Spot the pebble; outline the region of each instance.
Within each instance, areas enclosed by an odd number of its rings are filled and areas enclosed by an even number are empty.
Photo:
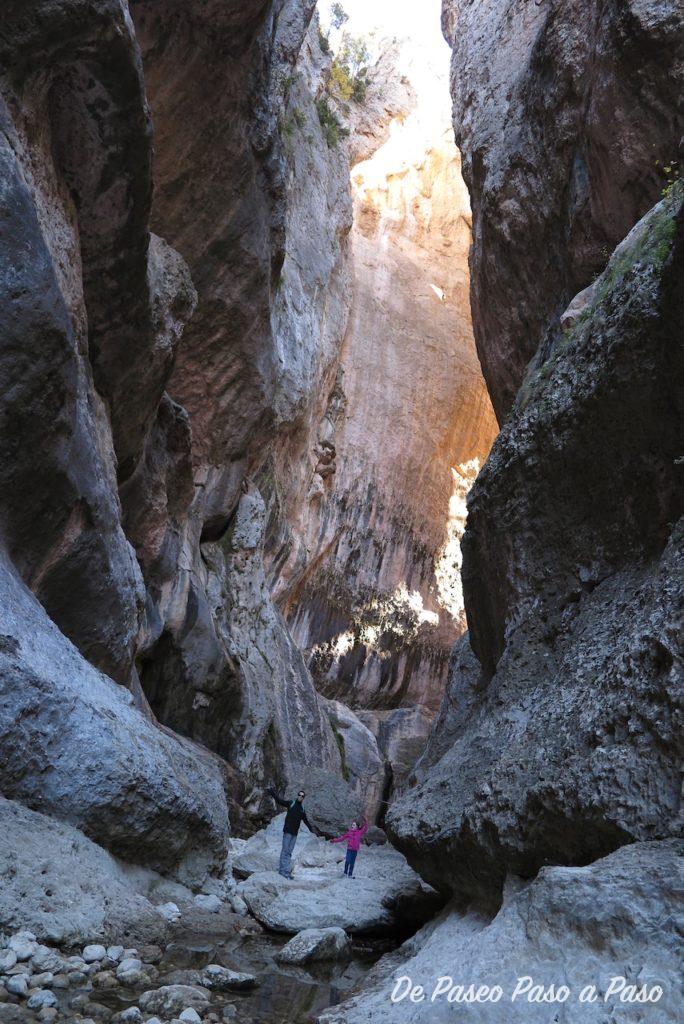
[[[7,945],[16,955],[18,961],[25,961],[30,959],[38,950],[39,945],[34,934],[28,931],[20,931],[12,935]]]
[[[4,973],[5,972],[16,965],[17,961],[16,953],[11,949],[0,950],[0,972]]]
[[[117,977],[121,977],[121,975],[130,971],[141,970],[142,966],[142,961],[135,957],[129,957],[120,961],[117,967],[116,972]]]
[[[119,962],[123,957],[125,951],[123,946],[119,945],[113,945],[106,948],[106,955],[111,961],[115,962]]]
[[[48,972],[58,973],[63,969],[64,963],[63,957],[58,954],[55,950],[43,945],[39,945],[36,953],[32,956],[31,961],[33,969],[37,972]]]
[[[68,983],[70,987],[75,987],[83,985],[87,982],[88,976],[84,973],[80,971],[70,971],[68,975]]]
[[[26,976],[23,974],[9,977],[6,981],[5,984],[7,991],[11,994],[20,996],[24,998],[28,997],[28,984]]]
[[[97,944],[91,944],[83,948],[82,955],[82,959],[88,964],[103,960],[107,954],[105,946]]]
[[[31,968],[28,962],[16,963],[15,966],[7,970],[6,974],[10,976],[19,975],[31,975]]]
[[[30,996],[27,1002],[27,1008],[35,1010],[39,1010],[45,1007],[53,1007],[57,1006],[57,999],[53,992],[46,989],[38,989]]]
[[[33,975],[31,982],[32,986],[38,988],[47,988],[52,987],[54,980],[54,974],[49,971],[45,971],[45,972]]]
[[[147,973],[139,969],[131,969],[117,974],[117,979],[120,984],[132,988],[144,986],[150,984],[150,979]]]
[[[181,1012],[178,1019],[186,1024],[202,1024],[202,1019],[197,1011],[193,1008],[189,1007]]]
[[[50,1024],[58,1018],[58,1009],[55,1007],[45,1006],[37,1014],[39,1020],[46,1024]]]
[[[180,919],[181,915],[181,912],[176,903],[171,902],[167,902],[156,907],[159,914],[170,923],[174,923]]]
[[[69,984],[69,980],[67,974],[63,973],[55,974],[52,984],[52,989],[63,989],[67,988]]]
[[[197,907],[212,913],[218,913],[221,909],[223,904],[219,897],[215,895],[198,894],[194,898],[194,902]]]
[[[136,1006],[132,1006],[122,1011],[114,1017],[114,1021],[118,1024],[142,1024],[143,1020],[143,1016],[141,1010]]]

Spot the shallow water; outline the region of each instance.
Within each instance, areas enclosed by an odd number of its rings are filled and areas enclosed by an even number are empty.
[[[305,968],[277,964],[272,957],[290,937],[265,934],[254,936],[229,935],[224,938],[196,936],[179,937],[168,946],[159,965],[159,979],[153,987],[171,983],[194,983],[191,977],[184,977],[185,971],[197,971],[211,962],[256,975],[259,980],[258,988],[245,992],[216,993],[209,1009],[219,1013],[226,1004],[236,1005],[238,1023],[254,1021],[260,1024],[308,1024],[326,1007],[343,1001],[354,987],[388,948],[388,943],[356,943],[350,960],[315,965]],[[117,1011],[136,1004],[137,993],[129,989],[95,990],[89,993],[90,999]]]

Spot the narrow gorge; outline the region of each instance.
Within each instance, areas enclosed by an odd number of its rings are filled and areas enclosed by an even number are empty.
[[[426,3],[292,0],[4,0],[0,23],[0,1022],[430,1024],[463,1019],[475,1024],[674,1024],[679,1019],[683,877],[681,800],[684,195],[681,182],[684,9],[681,0],[445,0]],[[342,876],[345,846],[326,844],[368,818],[353,880]],[[307,813],[286,872],[280,841],[300,790]]]

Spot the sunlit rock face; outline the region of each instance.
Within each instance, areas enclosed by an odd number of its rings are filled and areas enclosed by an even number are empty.
[[[453,50],[451,82],[455,131],[473,204],[472,305],[477,348],[497,415],[502,421],[510,409],[528,363],[550,324],[555,323],[573,296],[597,277],[617,243],[659,197],[680,151],[682,129],[679,100],[682,91],[681,6],[676,0],[609,0],[568,0],[562,4],[525,0],[443,0],[443,28]]]
[[[378,109],[390,81],[395,82],[387,104],[396,111],[397,95],[404,94],[404,108],[378,127],[375,154],[353,168],[354,226],[352,231],[353,295],[349,322],[335,378],[308,463],[308,492],[291,534],[281,531],[274,544],[275,590],[297,642],[307,654],[317,687],[323,692],[358,707],[388,708],[417,703],[435,710],[439,703],[451,644],[464,627],[458,544],[465,518],[465,495],[496,434],[495,422],[474,348],[469,311],[467,254],[470,242],[470,210],[449,123],[444,82],[418,59],[404,65],[396,43],[388,49],[395,63],[392,79],[382,57],[368,91],[368,104]],[[370,149],[367,120],[355,113],[362,134],[361,149]]]

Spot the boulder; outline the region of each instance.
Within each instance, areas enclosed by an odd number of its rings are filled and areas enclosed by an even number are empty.
[[[69,944],[81,944],[86,939],[96,936],[113,939],[126,935],[162,940],[166,939],[166,924],[149,901],[135,891],[124,872],[113,857],[74,828],[32,811],[15,802],[0,797],[0,928],[9,929],[28,924],[40,939]],[[59,967],[62,959],[24,934],[12,940],[22,956],[30,957],[34,968]],[[87,966],[79,957],[76,965]]]
[[[275,959],[280,962],[294,964],[305,964],[316,961],[339,960],[349,956],[351,952],[351,941],[344,930],[338,927],[329,928],[310,928],[304,929],[287,942],[275,955]]]
[[[138,1000],[141,1010],[146,1013],[159,1014],[163,1017],[169,1017],[176,1016],[187,1008],[193,1008],[201,1011],[206,1009],[211,996],[205,987],[178,984],[163,986],[158,989],[146,991],[141,994]]]
[[[440,897],[415,874],[400,854],[389,846],[367,847],[360,853],[355,878],[343,877],[341,862],[344,858],[344,849],[315,840],[316,845],[305,860],[316,863],[316,867],[296,866],[294,880],[289,880],[272,870],[253,873],[238,886],[238,891],[257,920],[271,930],[293,934],[308,928],[341,928],[350,933],[384,933],[417,927],[431,916],[441,904]]]
[[[93,840],[120,856],[174,874],[182,880],[202,882],[208,873],[222,871],[227,851],[228,817],[220,767],[212,757],[191,743],[157,728],[134,707],[132,695],[93,668],[55,626],[0,552],[0,605],[4,609],[0,655],[0,784],[5,796],[18,799],[81,829]]]
[[[365,813],[371,822],[376,820],[382,808],[390,778],[390,771],[373,731],[364,723],[363,716],[354,712],[339,701],[321,699],[340,751],[342,775],[345,781],[361,802]],[[310,788],[310,802],[315,811],[317,823],[326,809],[319,795]]]
[[[545,867],[530,884],[511,878],[502,906],[493,919],[450,907],[397,951],[381,960],[374,970],[375,977],[355,998],[325,1011],[318,1017],[319,1024],[446,1024],[461,1016],[474,1024],[547,1024],[555,1018],[566,1024],[601,1024],[611,1018],[630,1024],[652,1020],[662,1024],[677,1024],[680,1014],[677,950],[681,915],[663,910],[681,906],[682,844],[677,841],[632,844],[586,867]],[[457,1002],[457,986],[470,987],[501,987],[499,1001]],[[566,1001],[542,1001],[532,984],[546,991],[566,985],[570,993]],[[390,996],[407,992],[406,977],[425,991],[423,1002],[413,1002],[406,996],[394,1003]],[[649,1004],[624,999],[644,987],[657,997],[656,985],[662,989],[662,997]],[[580,1002],[580,993],[589,985],[595,986],[595,1001]],[[433,1002],[431,998],[441,978],[447,979],[445,990]],[[521,978],[526,993],[513,997]]]

